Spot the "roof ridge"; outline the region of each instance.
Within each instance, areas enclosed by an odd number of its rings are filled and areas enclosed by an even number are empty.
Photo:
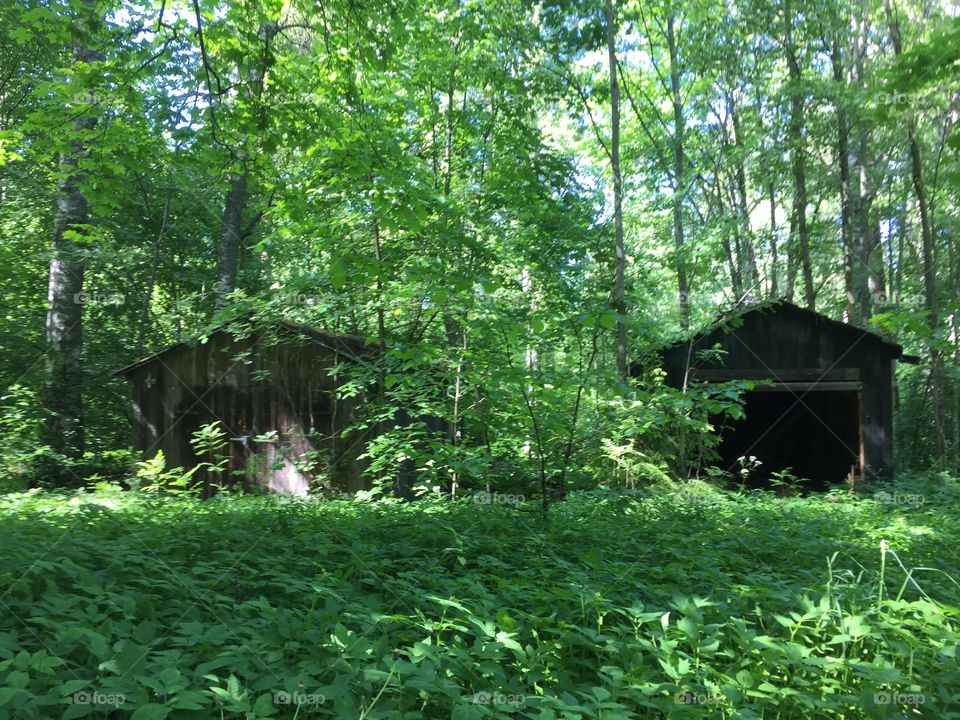
[[[252,312],[231,317],[218,324],[210,326],[189,338],[172,343],[141,358],[113,372],[113,376],[122,376],[135,369],[149,363],[163,355],[178,348],[202,344],[202,339],[221,332],[230,332],[232,323],[247,319],[254,319],[256,328],[261,329],[274,326],[279,326],[291,331],[300,333],[315,341],[322,337],[333,342],[363,343],[365,348],[380,349],[380,341],[370,342],[366,336],[331,331],[320,327],[296,322],[281,317],[255,318]],[[337,350],[328,346],[323,346],[331,350]]]
[[[670,343],[668,347],[687,341],[700,336],[705,336],[718,329],[722,328],[732,321],[753,313],[774,309],[786,308],[824,320],[835,326],[840,326],[846,331],[852,331],[865,334],[889,346],[896,348],[902,354],[903,350],[902,345],[873,329],[835,319],[821,312],[798,305],[785,298],[763,300],[747,304],[739,302],[727,311],[721,311],[712,322],[705,326],[692,332],[686,332],[678,339]]]

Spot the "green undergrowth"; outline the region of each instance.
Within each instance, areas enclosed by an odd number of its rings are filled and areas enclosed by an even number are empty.
[[[960,672],[957,668],[960,516],[953,485],[944,479],[937,488],[857,499],[843,495],[780,499],[761,493],[582,494],[552,507],[546,517],[532,504],[426,501],[408,504],[224,496],[208,501],[107,492],[65,495],[30,493],[0,496],[0,717],[27,718],[558,718],[960,718]]]

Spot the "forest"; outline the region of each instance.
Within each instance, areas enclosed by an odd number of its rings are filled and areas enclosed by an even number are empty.
[[[0,720],[4,718],[690,718],[960,718],[960,510],[960,5],[940,0],[0,0]]]

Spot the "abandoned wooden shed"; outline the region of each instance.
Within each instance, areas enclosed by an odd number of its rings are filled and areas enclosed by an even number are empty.
[[[375,426],[342,437],[343,431],[357,421],[357,410],[367,399],[363,392],[344,399],[336,391],[350,379],[347,369],[368,363],[380,348],[357,336],[337,334],[284,321],[256,324],[236,323],[213,332],[203,342],[177,343],[119,371],[132,385],[132,417],[136,446],[148,459],[162,449],[168,467],[192,467],[205,458],[196,457],[190,441],[195,430],[218,419],[229,436],[227,469],[220,479],[302,496],[317,484],[352,492],[364,487],[362,454]]]
[[[822,489],[847,477],[850,472],[861,478],[891,477],[894,469],[893,445],[894,365],[897,360],[910,361],[899,345],[877,334],[783,301],[751,306],[723,318],[707,330],[667,348],[663,354],[667,384],[681,389],[692,382],[721,382],[733,380],[759,380],[768,381],[745,393],[745,419],[726,422],[721,430],[719,467],[735,472],[740,456],[754,456],[762,463],[753,477],[760,482],[769,479],[772,473],[789,469],[797,477],[809,479],[812,487]],[[718,354],[700,353],[716,346],[724,351]]]

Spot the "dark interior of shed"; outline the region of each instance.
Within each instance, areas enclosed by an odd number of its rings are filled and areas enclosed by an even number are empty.
[[[844,481],[852,467],[859,473],[860,455],[860,400],[857,392],[836,390],[800,392],[766,390],[746,392],[743,420],[726,420],[721,432],[718,466],[740,477],[740,457],[755,456],[762,464],[749,474],[746,484],[751,487],[771,487],[774,473],[787,470],[795,476],[804,479],[803,488],[810,490],[826,490]]]

